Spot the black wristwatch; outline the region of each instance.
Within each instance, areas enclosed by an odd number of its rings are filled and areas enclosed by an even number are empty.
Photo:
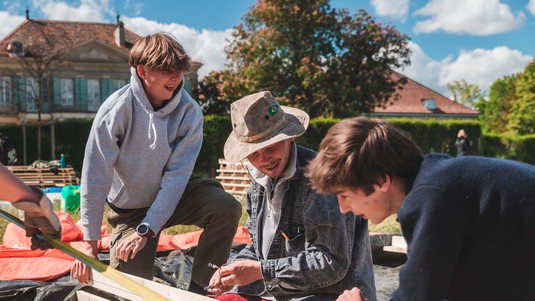
[[[150,229],[148,224],[146,223],[141,223],[136,227],[136,231],[138,234],[139,235],[143,237],[152,237],[153,233],[154,232]]]

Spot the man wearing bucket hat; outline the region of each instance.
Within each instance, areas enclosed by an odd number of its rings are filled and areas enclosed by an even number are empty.
[[[356,283],[368,300],[376,300],[371,253],[367,224],[362,218],[339,213],[336,196],[318,194],[312,190],[303,170],[316,153],[295,143],[294,139],[304,133],[310,120],[306,113],[298,109],[280,106],[269,91],[252,94],[231,104],[231,118],[233,130],[226,142],[224,149],[225,158],[233,164],[248,158],[247,169],[251,176],[252,183],[247,192],[246,205],[248,216],[247,225],[252,241],[225,265],[218,269],[210,281],[210,288],[218,300],[273,300],[283,298],[287,300],[335,300],[344,290],[352,288]],[[231,289],[231,293],[223,294]]]

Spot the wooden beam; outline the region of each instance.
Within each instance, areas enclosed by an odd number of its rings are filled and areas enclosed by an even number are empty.
[[[124,273],[120,272],[137,282],[172,300],[204,301],[214,301],[214,299],[206,297],[174,287],[145,279]],[[116,282],[111,281],[100,273],[93,269],[93,282],[92,286],[100,290],[108,292],[120,297],[126,298],[133,301],[145,301],[146,299],[135,294],[128,289]],[[89,301],[96,301],[101,299],[85,299]]]

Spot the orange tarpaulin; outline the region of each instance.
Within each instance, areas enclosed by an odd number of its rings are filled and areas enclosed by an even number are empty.
[[[73,258],[59,250],[31,250],[31,238],[25,236],[24,230],[10,222],[6,228],[3,239],[3,245],[0,245],[0,280],[28,280],[45,281],[52,280],[69,273]],[[161,234],[158,246],[158,251],[164,251],[180,249],[188,249],[197,245],[202,230],[176,235],[171,235]],[[80,223],[75,224],[70,215],[64,212],[56,212],[60,220],[62,227],[62,241],[79,250],[83,240],[83,236]],[[108,250],[110,245],[110,236],[105,225],[101,226],[102,240],[99,241],[99,250]],[[239,227],[234,239],[234,243],[250,243],[249,235],[245,227]]]

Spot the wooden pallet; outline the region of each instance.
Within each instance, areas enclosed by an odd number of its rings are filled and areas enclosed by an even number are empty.
[[[246,162],[243,163],[231,164],[224,159],[220,158],[218,162],[220,167],[217,170],[218,176],[215,177],[220,181],[225,190],[226,191],[231,194],[241,196],[245,195],[250,183],[250,177],[248,173],[245,169]]]
[[[16,176],[26,184],[31,186],[35,186],[43,188],[46,187],[52,187],[56,186],[61,187],[69,185],[79,185],[79,180],[76,176],[73,168],[58,168],[57,174],[50,170],[50,168],[33,168],[26,166],[8,166],[8,169]]]

